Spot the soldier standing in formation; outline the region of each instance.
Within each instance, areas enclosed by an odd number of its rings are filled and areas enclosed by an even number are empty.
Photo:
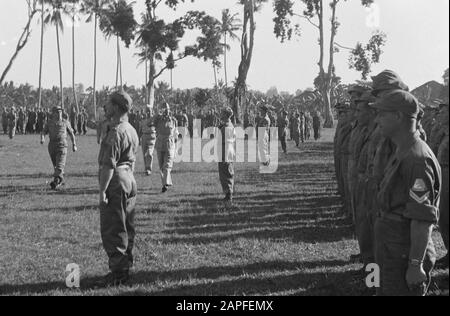
[[[264,166],[268,166],[270,163],[269,140],[270,142],[270,130],[271,122],[268,114],[269,108],[267,105],[262,105],[260,108],[260,116],[257,127],[258,133],[258,139],[259,157],[261,162]],[[263,134],[260,134],[262,130]]]
[[[64,171],[67,153],[67,133],[71,137],[73,153],[77,151],[77,148],[74,134],[69,122],[62,117],[63,111],[61,107],[54,107],[52,110],[52,116],[45,126],[41,134],[41,144],[44,144],[46,134],[49,134],[49,139],[50,139],[48,147],[49,154],[54,168],[54,173],[53,175],[54,179],[50,184],[51,188],[54,190],[63,184],[64,176]]]
[[[111,95],[110,100],[106,106],[105,116],[110,121],[110,127],[107,135],[102,141],[98,159],[99,167],[99,193],[100,215],[100,227],[103,246],[108,256],[110,273],[101,281],[101,286],[116,286],[126,283],[129,278],[129,272],[134,263],[133,252],[135,233],[135,226],[134,222],[137,187],[133,172],[135,165],[139,142],[138,136],[135,129],[128,122],[128,113],[132,106],[132,100],[126,92],[116,92]]]
[[[294,118],[292,121],[293,139],[295,141],[296,147],[299,147],[301,138],[301,126],[300,115],[298,111],[297,111],[294,116]]]
[[[8,112],[6,106],[2,111],[2,125],[3,133],[6,134],[8,133]]]
[[[313,121],[314,138],[317,142],[321,137],[322,119],[323,118],[319,115],[321,114],[317,111],[314,111],[314,114],[312,119]]]
[[[145,171],[146,175],[150,176],[152,172],[153,158],[153,154],[155,146],[156,140],[156,131],[153,112],[153,109],[149,108],[147,117],[140,125],[141,130],[139,134],[140,134],[141,138],[141,143],[143,154],[144,159]]]
[[[155,147],[157,154],[160,169],[162,185],[162,193],[165,193],[172,184],[171,171],[173,167],[173,161],[175,153],[175,146],[178,134],[177,129],[177,123],[175,119],[171,114],[169,104],[165,102],[162,107],[162,114],[155,116],[156,139]]]
[[[10,108],[10,112],[8,114],[8,135],[10,139],[13,139],[15,135],[16,131],[17,123],[17,115],[15,107],[14,106]]]
[[[416,119],[419,112],[419,102],[409,92],[402,90],[395,90],[385,94],[372,106],[379,111],[376,120],[382,134],[395,144],[396,150],[387,163],[377,195],[378,217],[375,224],[375,247],[376,263],[380,266],[381,280],[381,287],[378,291],[378,295],[415,295],[420,296],[425,295],[431,280],[430,275],[435,259],[435,252],[431,236],[433,224],[437,224],[439,217],[438,205],[441,192],[441,169],[434,154],[425,142],[420,139]]]
[[[234,188],[234,167],[233,162],[235,159],[235,154],[234,147],[236,138],[233,124],[231,121],[233,114],[232,108],[227,107],[222,110],[221,117],[222,124],[219,126],[221,133],[221,138],[218,145],[221,150],[221,156],[218,165],[219,177],[222,188],[225,195],[224,202],[231,203],[233,198]]]
[[[285,154],[287,154],[287,142],[286,144],[287,139],[287,135],[289,124],[288,114],[287,111],[283,110],[279,118],[278,123],[278,136],[281,143],[282,149]]]

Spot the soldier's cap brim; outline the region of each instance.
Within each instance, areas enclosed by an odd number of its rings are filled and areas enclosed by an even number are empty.
[[[410,117],[417,118],[420,111],[419,103],[417,99],[410,93],[406,91],[402,90],[393,90],[385,95],[379,100],[371,105],[371,107],[379,111],[388,112],[401,112]]]

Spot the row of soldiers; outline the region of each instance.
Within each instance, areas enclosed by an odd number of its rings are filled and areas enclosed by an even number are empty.
[[[444,242],[448,251],[448,150],[448,104],[442,104],[439,110],[423,109],[415,97],[408,92],[409,88],[394,71],[387,70],[374,77],[372,88],[356,85],[349,89],[350,104],[339,104],[335,107],[338,112],[338,123],[334,141],[334,160],[339,193],[342,197],[344,208],[353,219],[360,252],[351,258],[360,260],[365,266],[375,262],[380,266],[381,284],[378,294],[387,295],[424,295],[430,283],[430,273],[434,266],[435,258],[434,247],[431,238],[431,228],[434,223],[439,225]],[[442,268],[448,267],[448,254],[437,263]]]
[[[46,121],[50,114],[47,110],[42,108],[38,109],[37,107],[33,109],[29,109],[25,107],[21,107],[17,108],[13,106],[3,109],[2,114],[2,129],[4,134],[8,134],[11,139],[14,137],[16,133],[25,134],[33,134],[40,133],[42,130]]]
[[[1,118],[2,130],[4,134],[8,134],[11,139],[15,136],[16,133],[21,134],[38,134],[42,133],[45,124],[52,115],[51,111],[44,108],[39,108],[37,107],[33,108],[21,107],[17,108],[11,105],[11,107],[3,109]],[[86,135],[87,131],[88,115],[85,108],[82,108],[79,113],[72,108],[72,110],[69,116],[63,111],[63,118],[69,118],[71,126],[75,134]]]

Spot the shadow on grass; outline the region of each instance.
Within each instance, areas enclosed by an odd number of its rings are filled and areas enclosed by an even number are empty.
[[[229,295],[272,292],[294,290],[300,287],[314,287],[316,283],[329,279],[332,283],[329,273],[317,273],[297,272],[305,269],[328,268],[346,266],[347,262],[335,260],[333,261],[306,262],[271,261],[267,262],[259,262],[245,265],[210,267],[202,267],[191,269],[158,272],[154,271],[139,271],[131,275],[129,286],[143,285],[150,286],[157,282],[177,282],[195,279],[209,279],[228,278],[237,280],[219,281],[206,285],[180,286],[153,292],[141,292],[137,291],[121,292],[119,295]],[[47,294],[51,292],[67,290],[64,282],[43,282],[30,284],[0,284],[0,295],[32,295]],[[81,279],[80,286],[81,291],[101,290],[97,283],[102,280],[102,276],[90,276]],[[288,276],[261,277],[260,279],[250,279],[245,276],[249,274],[272,273],[285,273],[289,272]],[[336,288],[343,286],[342,280],[352,281],[346,277],[347,272],[335,274],[340,276],[341,281],[335,284]],[[348,273],[353,274],[354,270]]]

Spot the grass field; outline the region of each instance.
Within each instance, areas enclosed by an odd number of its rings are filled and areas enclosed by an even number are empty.
[[[40,146],[38,136],[18,136],[12,141],[0,134],[0,294],[9,295],[348,295],[360,296],[373,294],[364,286],[364,275],[359,272],[361,265],[349,262],[349,255],[357,253],[357,243],[353,238],[351,222],[343,215],[339,198],[336,194],[332,150],[332,130],[325,130],[323,140],[317,143],[311,141],[297,150],[290,141],[289,154],[280,156],[279,168],[275,174],[260,174],[256,164],[242,163],[236,165],[236,194],[234,207],[226,207],[219,201],[222,197],[216,164],[182,163],[175,165],[173,174],[175,186],[166,194],[162,196],[159,176],[155,173],[150,177],[144,177],[142,157],[139,153],[136,177],[139,190],[137,210],[136,264],[129,286],[100,289],[93,287],[94,282],[108,272],[106,255],[102,247],[99,230],[97,163],[98,146],[94,134],[78,138],[79,153],[69,153],[66,172],[67,183],[61,192],[53,192],[48,189],[52,169],[46,146]],[[77,263],[81,269],[81,288],[76,291],[65,287],[65,268],[68,263]],[[448,270],[435,272],[434,295],[448,294]],[[435,237],[440,256],[444,253],[440,237],[436,232]]]

